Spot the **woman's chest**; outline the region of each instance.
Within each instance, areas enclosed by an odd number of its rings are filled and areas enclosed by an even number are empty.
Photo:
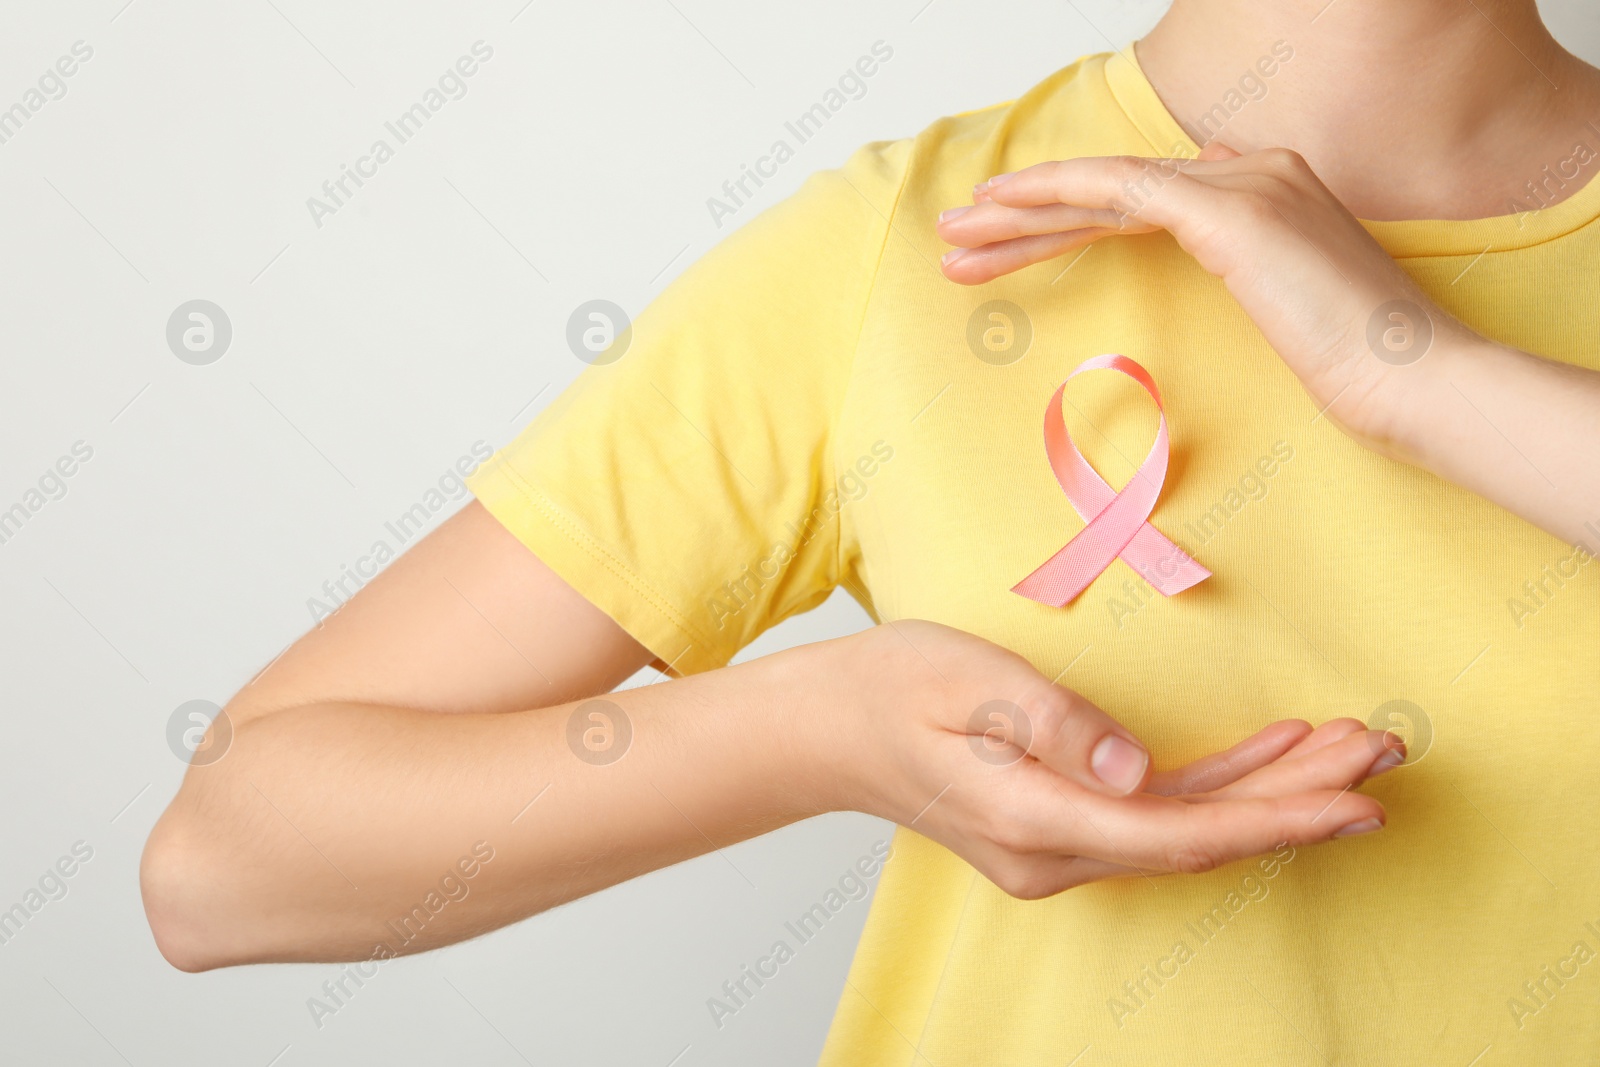
[[[1550,725],[1600,709],[1600,564],[1476,496],[1359,447],[1318,410],[1218,284],[1177,262],[1141,271],[1137,286],[1120,270],[1086,271],[1071,289],[1052,290],[1047,279],[955,293],[937,301],[899,294],[918,313],[870,315],[836,443],[841,470],[868,456],[871,472],[842,493],[846,559],[880,619],[927,618],[975,633],[1022,654],[1045,674],[1079,690],[1177,758],[1201,754],[1279,717],[1372,719],[1405,702],[1406,714],[1464,729],[1536,696],[1541,706],[1525,713]],[[1212,572],[1210,579],[1169,597],[1151,585],[1128,554],[1104,553],[1091,582],[1064,607],[1036,603],[1012,588],[1085,529],[1085,517],[1059,485],[1046,453],[1045,426],[1049,397],[1080,362],[1109,351],[1128,355],[1148,370],[1162,396],[1171,455],[1148,523]],[[1061,407],[1073,448],[1117,491],[1142,467],[1157,433],[1157,407],[1138,385],[1111,371],[1093,371],[1070,382]]]

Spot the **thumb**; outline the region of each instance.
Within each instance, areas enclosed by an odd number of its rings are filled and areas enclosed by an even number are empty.
[[[1150,775],[1150,758],[1145,747],[1125,727],[1083,697],[1061,686],[1052,686],[1032,701],[1026,713],[1032,734],[1025,746],[1028,754],[1070,780],[1093,791],[1113,796],[1125,796],[1141,789]]]
[[[1201,150],[1196,158],[1205,161],[1219,161],[1237,158],[1242,154],[1218,140],[1210,140]]]

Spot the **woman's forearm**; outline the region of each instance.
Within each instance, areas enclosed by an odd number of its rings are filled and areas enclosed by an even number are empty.
[[[1383,429],[1374,448],[1430,471],[1509,510],[1567,542],[1600,551],[1600,395],[1600,373],[1541,358],[1473,336],[1449,342],[1425,356],[1387,402],[1389,408],[1376,423]]]
[[[223,760],[193,769],[151,838],[142,869],[146,905],[162,952],[189,971],[246,962],[368,959],[440,946],[501,926],[632,877],[768,831],[828,808],[816,737],[835,700],[824,682],[839,643],[829,641],[698,676],[542,710],[497,714],[444,714],[393,707],[329,704],[291,708],[245,721]]]
[[[1164,871],[1198,873],[1284,844],[1306,845],[1381,828],[1383,807],[1351,787],[1401,761],[1400,741],[1351,719],[1275,723],[1227,751],[1154,774],[1149,751],[1110,715],[1041,674],[1026,660],[981,638],[930,622],[906,620],[704,674],[540,711],[469,714],[330,702],[247,716],[224,759],[193,768],[151,837],[141,872],[146,909],[163,955],[188,971],[266,961],[368,960],[457,942],[630,878],[829,810],[857,810],[902,822],[957,853],[1009,894],[1034,899],[1102,879]]]

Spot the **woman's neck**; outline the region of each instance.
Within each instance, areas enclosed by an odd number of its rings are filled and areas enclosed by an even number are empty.
[[[1368,219],[1485,217],[1545,206],[1570,196],[1600,171],[1600,73],[1563,49],[1545,29],[1532,0],[1306,0],[1178,0],[1136,49],[1139,61],[1161,99],[1197,141],[1216,139],[1243,153],[1274,145],[1298,150],[1354,213]]]

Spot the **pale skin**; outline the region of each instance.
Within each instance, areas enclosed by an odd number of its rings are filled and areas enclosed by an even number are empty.
[[[1115,720],[1007,651],[948,627],[908,620],[699,675],[609,695],[633,723],[627,756],[603,767],[575,759],[565,736],[572,709],[627,679],[654,657],[473,504],[412,549],[230,701],[233,741],[223,760],[193,767],[148,841],[141,872],[146,910],[162,954],[186,971],[253,962],[363,959],[395,936],[385,924],[407,913],[480,840],[494,848],[463,905],[444,908],[402,952],[437,947],[493,929],[632,877],[827,811],[860,810],[906,824],[953,850],[1008,893],[1031,899],[1138,872],[1184,877],[1288,843],[1306,846],[1383,827],[1382,805],[1352,788],[1403,761],[1404,746],[1354,720],[1276,722],[1228,751],[1172,770]],[[1294,36],[1297,66],[1197,161],[1170,168],[1158,192],[1129,212],[1121,182],[1158,164],[1134,159],[1082,159],[1033,167],[977,190],[974,206],[937,224],[955,250],[943,269],[953,283],[975,284],[1099,240],[1162,228],[1221,279],[1314,398],[1358,442],[1465,486],[1568,542],[1600,514],[1600,475],[1582,457],[1600,454],[1600,376],[1487,342],[1431,304],[1354,219],[1499,215],[1523,179],[1569,151],[1574,129],[1600,114],[1600,76],[1550,41],[1531,3],[1461,4],[1451,0],[1340,0],[1307,30],[1316,8],[1254,0],[1180,0],[1138,49],[1152,83],[1176,115],[1202,113],[1267,40]],[[1406,368],[1376,363],[1364,341],[1371,308],[1393,297],[1414,300],[1433,319],[1437,336],[1427,357]],[[1000,698],[1023,708],[1031,727],[1030,747],[1006,760],[976,759],[968,729],[974,708]],[[1381,147],[1388,135],[1405,138],[1405,154]],[[1348,137],[1377,123],[1386,136]]]

